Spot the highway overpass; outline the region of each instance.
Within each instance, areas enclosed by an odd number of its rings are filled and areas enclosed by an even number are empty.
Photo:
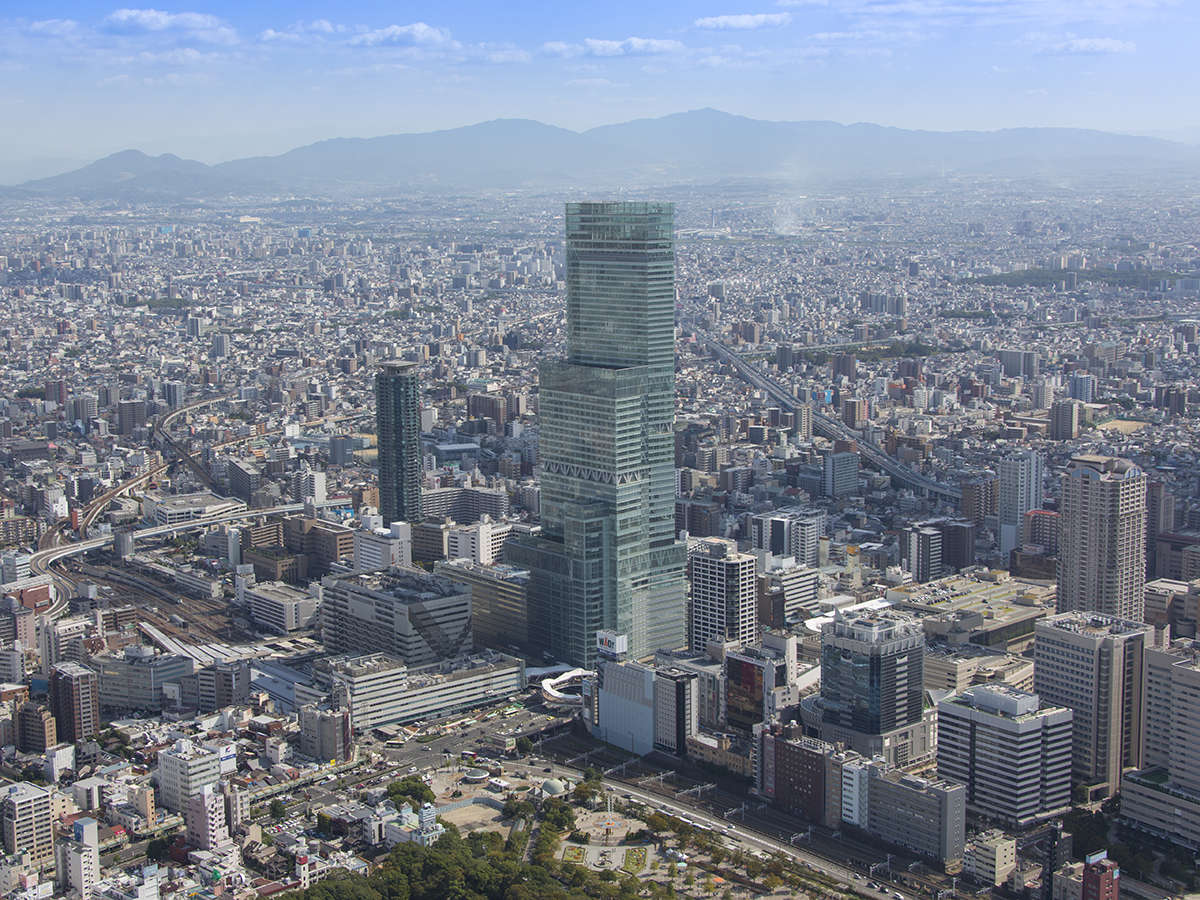
[[[961,501],[961,489],[925,476],[893,458],[877,445],[868,441],[839,421],[813,410],[813,430],[825,438],[855,441],[863,458],[872,465],[891,476],[893,480],[921,494],[930,495],[955,503]],[[764,374],[719,341],[697,330],[698,335],[710,351],[723,361],[731,365],[741,378],[753,386],[765,392],[783,408],[793,411],[797,403],[796,399],[778,383]]]

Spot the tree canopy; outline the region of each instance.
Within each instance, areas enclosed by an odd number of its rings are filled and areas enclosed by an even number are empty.
[[[398,805],[403,802],[408,801],[414,808],[418,808],[425,802],[433,803],[435,799],[435,795],[428,785],[417,776],[407,776],[389,783],[387,790],[389,798]]]
[[[369,876],[344,875],[327,878],[306,890],[289,893],[286,900],[583,900],[587,898],[610,898],[614,900],[632,900],[645,888],[657,888],[632,877],[605,877],[578,866],[557,861],[560,836],[552,826],[542,826],[535,840],[529,863],[522,859],[523,854],[507,848],[499,832],[475,832],[463,838],[453,827],[432,847],[426,849],[414,844],[401,844],[394,848],[385,863]]]

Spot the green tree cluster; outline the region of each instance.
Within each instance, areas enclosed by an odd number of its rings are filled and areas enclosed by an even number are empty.
[[[533,803],[519,795],[515,794],[511,794],[506,798],[502,813],[503,818],[507,819],[521,817],[531,820],[535,817],[536,810]]]
[[[408,776],[392,781],[387,788],[388,796],[397,806],[404,802],[408,802],[415,808],[419,808],[424,802],[432,803],[435,799],[435,795],[428,785],[417,776]]]
[[[575,817],[572,807],[565,801],[556,797],[550,797],[543,802],[542,809],[543,821],[548,825],[561,832],[567,833],[575,830]]]
[[[657,888],[631,877],[614,877],[612,873],[599,874],[558,860],[560,834],[553,827],[542,827],[534,840],[529,863],[507,847],[503,838],[496,832],[475,832],[463,838],[452,828],[432,847],[426,849],[411,843],[396,846],[384,864],[369,876],[344,875],[328,878],[304,891],[289,893],[286,900],[584,900],[588,898],[634,899],[648,890],[656,894]]]

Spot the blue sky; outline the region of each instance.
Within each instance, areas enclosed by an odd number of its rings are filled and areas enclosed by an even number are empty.
[[[130,8],[104,2],[56,3],[51,0],[6,0],[0,7],[0,110],[6,126],[0,161],[93,158],[128,146],[212,162],[250,154],[277,153],[317,139],[445,128],[500,117],[528,117],[573,129],[708,106],[760,118],[859,121],[936,130],[1061,124],[1200,140],[1200,68],[1195,58],[1200,30],[1200,1],[1184,0],[705,0],[701,2],[503,3],[257,2],[187,0],[181,5]]]

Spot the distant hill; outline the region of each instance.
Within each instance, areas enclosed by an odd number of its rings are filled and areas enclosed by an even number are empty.
[[[524,119],[501,119],[443,131],[321,141],[280,155],[239,159],[212,166],[170,155],[151,157],[135,150],[123,151],[66,174],[28,182],[7,192],[28,195],[116,199],[201,197],[256,193],[335,194],[421,190],[480,190],[673,184],[729,178],[799,179],[989,173],[1004,176],[1129,172],[1139,167],[1192,169],[1200,163],[1200,149],[1164,140],[1077,129],[1026,128],[984,132],[928,132],[861,124],[765,121],[704,109],[575,132]]]
[[[127,193],[177,195],[208,192],[217,187],[211,167],[196,161],[186,160],[172,154],[152,157],[137,150],[126,150],[111,155],[74,171],[25,183],[16,189],[59,196],[101,197],[122,195]]]

